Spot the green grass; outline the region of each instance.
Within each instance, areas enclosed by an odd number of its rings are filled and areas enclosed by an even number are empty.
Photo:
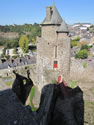
[[[56,84],[57,82],[56,78],[55,80],[54,78],[52,81],[53,84]]]
[[[8,86],[11,86],[13,82],[11,81],[10,81],[6,82],[7,87]]]
[[[77,81],[70,80],[69,85],[69,87],[74,88],[77,86]]]
[[[94,101],[89,101],[85,100],[85,105],[90,107],[93,108],[94,111]]]
[[[94,88],[92,88],[91,91],[94,95]]]
[[[86,68],[87,67],[87,63],[83,63],[83,67]]]
[[[36,86],[33,86],[30,93],[30,105],[32,109],[32,111],[36,111],[37,109],[38,108],[34,107],[34,105],[32,101],[33,98],[35,94],[36,88]]]
[[[1,76],[0,76],[1,79],[3,77]]]
[[[85,109],[85,114],[84,118],[85,116],[85,121],[89,123],[89,125],[94,125],[94,101],[86,101],[85,99],[84,103]]]
[[[5,76],[7,77],[1,77],[4,79],[11,79],[13,77],[9,76]]]

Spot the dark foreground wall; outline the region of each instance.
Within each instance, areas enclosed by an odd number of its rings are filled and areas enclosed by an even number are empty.
[[[40,103],[39,109],[35,112],[32,112],[31,108],[28,106],[24,106],[22,100],[20,100],[20,98],[10,89],[2,91],[0,91],[0,125],[83,125],[84,123],[84,108],[83,93],[79,87],[77,87],[73,89],[70,88],[63,85],[65,84],[62,83],[58,85],[52,84],[50,84],[46,86],[42,89],[42,93]]]
[[[0,93],[0,125],[31,125],[32,122],[32,125],[37,125],[35,121],[34,120],[33,115],[32,117],[32,112],[29,112],[29,109],[24,106],[13,91],[9,89],[8,90],[2,91]]]
[[[65,87],[63,83],[59,84],[61,85],[55,85],[51,84],[44,87],[42,91],[41,101],[40,103],[40,107],[38,111],[37,120],[39,124],[40,125],[83,125],[84,123],[84,108],[83,93],[79,87],[77,87],[74,89],[68,88],[70,87]]]

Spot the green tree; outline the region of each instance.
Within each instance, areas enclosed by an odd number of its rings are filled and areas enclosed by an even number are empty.
[[[78,36],[73,40],[76,41],[80,41],[80,36]]]
[[[81,50],[85,49],[88,50],[89,48],[90,47],[86,44],[84,45],[82,45]]]
[[[80,41],[80,36],[79,36],[74,40],[79,41]]]
[[[73,39],[72,43],[72,47],[77,46],[78,42],[79,41],[74,41]]]
[[[77,46],[80,40],[80,36],[76,37],[73,41],[72,39],[72,44],[71,45],[72,47]]]
[[[5,57],[6,53],[6,49],[5,47],[2,51],[2,57]]]
[[[20,37],[19,44],[20,48],[22,49],[24,53],[28,52],[28,44],[29,40],[28,40],[27,36],[23,35]]]
[[[17,49],[16,46],[13,50],[13,54],[17,54]]]
[[[85,49],[81,50],[75,55],[75,58],[79,58],[84,59],[88,57],[88,51]]]

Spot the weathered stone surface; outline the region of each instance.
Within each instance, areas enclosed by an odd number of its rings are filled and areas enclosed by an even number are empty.
[[[39,125],[83,125],[84,123],[84,107],[83,94],[80,88],[78,87],[77,87],[74,89],[72,89],[68,87],[65,87],[63,84],[59,85],[55,85],[51,84],[46,86],[45,86],[42,91],[42,93],[40,105],[38,112],[37,110],[36,121],[38,121]]]
[[[38,37],[37,40],[37,83],[39,86],[40,91],[44,85],[47,85],[49,83],[53,83],[51,82],[55,79],[56,81],[58,78],[58,76],[63,75],[66,81],[67,79],[68,81],[70,70],[70,39],[68,35],[67,26],[65,22],[63,22],[62,26],[61,24],[63,20],[62,19],[61,23],[51,23],[51,20],[50,16],[55,17],[54,20],[56,22],[60,22],[58,16],[56,16],[57,14],[57,9],[52,9],[53,13],[51,11],[51,7],[49,8],[47,8],[47,12],[46,19],[48,19],[43,22],[46,22],[42,24],[41,29],[41,37]],[[54,67],[54,66],[56,62],[57,67],[58,68]],[[57,31],[60,27],[60,31],[58,33]],[[49,20],[50,22],[50,24],[46,21]]]
[[[82,92],[78,86],[77,88],[73,89],[73,90],[69,88],[65,89],[67,90],[67,95],[68,93],[69,97],[68,96],[64,96],[64,90],[63,92],[63,96],[61,92],[58,97],[57,98],[57,99],[53,115],[52,120],[50,125],[52,124],[57,125],[63,125],[61,124],[68,125],[83,125],[84,123],[84,104],[82,94]]]
[[[92,60],[91,63],[88,59],[84,60],[76,59],[71,59],[70,68],[70,79],[72,79],[78,81],[76,80],[81,81],[83,81],[88,82],[86,81],[90,82],[92,82],[90,81],[94,82],[94,63]],[[86,67],[83,66],[86,65]]]
[[[32,112],[28,110],[29,109],[25,107],[20,101],[12,90],[8,89],[9,90],[1,91],[0,92],[0,124],[3,125],[37,125],[32,115]]]
[[[5,125],[83,125],[84,121],[84,106],[83,97],[83,93],[79,87],[72,89],[66,86],[62,83],[61,83],[57,85],[55,84],[50,84],[43,87],[41,94],[41,98],[39,108],[36,112],[32,112],[30,106],[24,106],[23,103],[18,97],[20,97],[16,94],[10,89],[4,91],[0,91],[0,124]],[[24,77],[19,75],[20,79]],[[15,83],[16,84],[17,80]]]
[[[53,104],[54,106],[53,102],[55,101],[56,97],[55,98],[56,94],[54,92],[56,86],[52,84],[51,84],[49,85],[48,85],[43,88],[41,97],[40,106],[37,112],[36,119],[37,122],[38,120],[39,125],[49,125],[50,119],[51,121],[51,116],[53,112],[53,107],[54,109]]]

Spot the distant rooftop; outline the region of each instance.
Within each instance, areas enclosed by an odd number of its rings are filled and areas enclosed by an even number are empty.
[[[75,23],[72,25],[93,25],[90,23]]]

